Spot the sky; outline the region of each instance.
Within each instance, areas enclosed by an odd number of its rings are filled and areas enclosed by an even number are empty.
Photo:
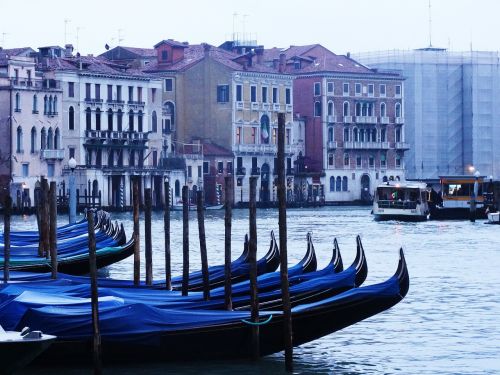
[[[16,1],[0,0],[0,47],[9,48],[30,46],[35,49],[42,46],[72,44],[82,55],[104,53],[104,45],[151,48],[160,40],[171,39],[196,44],[204,42],[216,45],[232,39],[233,31],[254,40],[267,48],[319,43],[338,54],[380,50],[423,48],[431,45],[457,51],[474,50],[499,50],[498,15],[500,11],[500,0],[432,0],[430,13],[432,21],[429,28],[429,0],[183,0],[179,1],[163,0],[144,0],[140,1],[122,0],[26,0]]]

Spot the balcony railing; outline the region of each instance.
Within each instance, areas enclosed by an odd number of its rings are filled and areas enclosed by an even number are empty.
[[[237,167],[236,171],[236,175],[239,176],[244,176],[246,173],[246,168],[244,167]]]
[[[253,102],[251,104],[251,110],[257,111],[258,109],[259,111],[259,103]]]
[[[380,123],[383,124],[389,124],[389,117],[385,116],[381,117],[380,118]]]
[[[40,150],[40,157],[41,159],[52,160],[60,160],[64,159],[65,150],[63,149],[43,149],[45,150]]]
[[[364,149],[366,150],[371,149],[389,149],[389,142],[344,142],[344,149]]]
[[[328,141],[327,144],[327,148],[331,150],[337,148],[337,142],[335,141]]]
[[[123,140],[148,140],[148,132],[140,132],[132,131],[134,132],[126,131],[121,131],[99,130],[85,130],[85,137],[88,138],[100,139]]]
[[[239,144],[237,145],[236,146],[236,151],[240,152],[251,153],[271,153],[273,154],[277,152],[277,148],[276,145],[272,144]]]
[[[409,143],[403,142],[396,142],[395,144],[395,148],[398,149],[402,150],[406,150],[410,149],[410,147]]]
[[[352,123],[352,116],[343,116],[343,122],[346,123]]]
[[[260,167],[254,167],[252,168],[251,169],[251,175],[255,176],[256,175],[260,175]]]
[[[273,103],[273,111],[280,111],[281,109],[281,105],[277,103]]]
[[[402,117],[396,117],[395,120],[395,124],[403,124],[404,122],[404,118]]]
[[[244,103],[241,101],[236,101],[236,109],[239,110],[243,110],[244,108]]]
[[[338,120],[336,120],[336,116],[334,115],[328,115],[327,118],[327,122],[330,123],[334,123]]]
[[[16,88],[33,88],[43,90],[61,90],[61,83],[59,80],[49,79],[44,79],[14,78],[10,78],[10,83],[11,87]]]
[[[116,106],[122,106],[126,103],[125,102],[124,100],[117,100],[109,99],[105,102],[109,105]]]
[[[85,98],[84,101],[89,104],[92,105],[102,104],[103,103],[103,99],[97,98]]]
[[[377,122],[377,117],[375,116],[356,116],[355,121],[359,124],[376,124]]]
[[[270,104],[268,103],[262,103],[262,110],[266,110],[265,111],[269,110],[270,106]]]
[[[290,112],[288,113],[292,112],[293,106],[290,104],[286,104],[286,112]]]

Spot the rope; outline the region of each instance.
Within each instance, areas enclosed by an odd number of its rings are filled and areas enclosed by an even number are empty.
[[[244,323],[249,324],[247,325],[258,326],[263,325],[268,323],[272,320],[273,316],[272,313],[265,321],[259,322],[252,322],[244,319],[240,320]]]

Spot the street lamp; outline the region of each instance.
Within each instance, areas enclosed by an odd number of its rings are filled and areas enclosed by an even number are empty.
[[[69,223],[72,224],[76,222],[76,192],[75,179],[74,170],[77,164],[76,160],[72,157],[68,160],[68,165],[71,171],[69,179]]]

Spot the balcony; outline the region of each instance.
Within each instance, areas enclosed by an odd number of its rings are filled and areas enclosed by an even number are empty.
[[[379,149],[389,149],[389,142],[344,142],[344,149],[358,149],[362,150]]]
[[[251,104],[251,110],[256,111],[260,110],[259,109],[259,103],[253,102]]]
[[[128,106],[132,109],[135,109],[144,108],[145,104],[145,102],[141,101],[134,101],[130,100],[127,102]]]
[[[276,145],[272,144],[238,144],[235,151],[243,153],[251,153],[256,154],[254,153],[263,154],[273,154],[277,152],[277,149]]]
[[[330,123],[335,123],[337,122],[336,117],[337,116],[332,115],[328,115],[327,118],[327,122]]]
[[[336,149],[338,146],[337,147],[337,142],[335,141],[328,141],[327,144],[327,148],[330,150]]]
[[[102,99],[98,98],[85,98],[84,100],[86,104],[88,104],[92,106],[101,105],[102,105],[103,101]]]
[[[273,103],[273,111],[280,111],[281,109],[281,105],[278,103]]]
[[[65,150],[63,149],[54,149],[48,150],[50,149],[43,149],[45,150],[40,150],[40,157],[41,159],[50,160],[60,160],[64,159]]]
[[[125,101],[121,100],[115,100],[109,99],[105,102],[110,106],[114,107],[123,107],[125,103]]]
[[[108,131],[98,130],[85,130],[85,136],[86,138],[103,139],[107,139],[108,137]]]
[[[377,117],[375,116],[356,116],[355,121],[356,123],[361,124],[376,124],[377,122]]]
[[[246,175],[246,168],[244,167],[237,167],[236,171],[236,175],[238,176],[242,176]]]
[[[268,103],[262,103],[262,110],[267,111],[270,109],[270,104]]]
[[[385,125],[389,124],[389,117],[385,116],[381,117],[380,118],[380,124],[384,124]]]
[[[252,167],[251,170],[251,175],[253,176],[260,175],[260,168],[258,167]]]
[[[352,116],[343,116],[343,122],[346,123],[352,123]]]
[[[52,79],[40,79],[18,78],[10,78],[10,84],[12,88],[32,88],[40,90],[61,90],[61,85],[60,81]]]
[[[395,120],[395,124],[403,124],[404,122],[404,118],[402,117],[396,117]]]
[[[293,108],[294,107],[290,104],[286,104],[286,112],[291,113]]]
[[[243,110],[244,108],[244,103],[241,101],[236,101],[235,103],[237,111],[238,110]]]
[[[410,147],[409,143],[403,142],[396,142],[395,144],[395,148],[401,150],[406,150],[410,149]]]

